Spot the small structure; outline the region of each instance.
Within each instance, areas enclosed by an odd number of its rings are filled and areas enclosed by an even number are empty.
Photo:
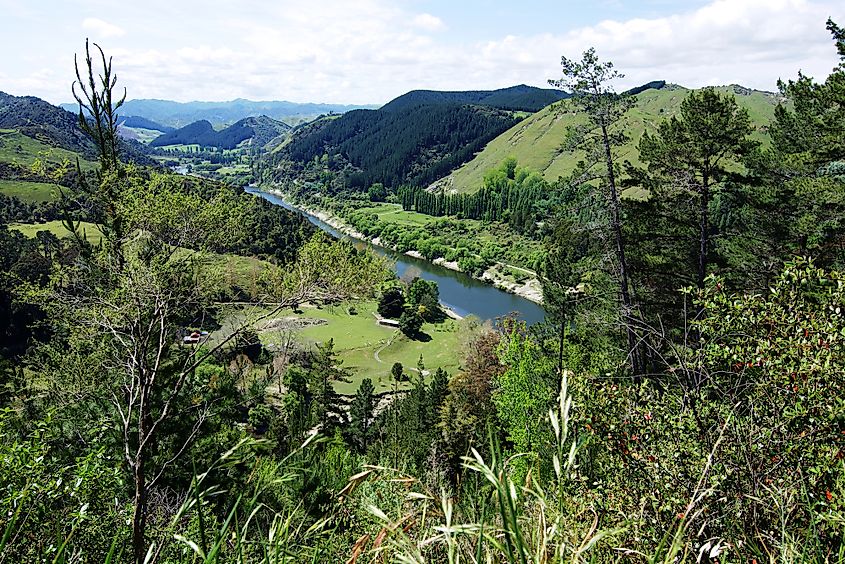
[[[396,320],[384,318],[379,318],[377,321],[379,325],[385,326],[387,327],[398,328],[400,323]]]
[[[193,330],[188,334],[183,337],[183,344],[198,344],[202,340],[208,337],[209,332],[205,331]]]

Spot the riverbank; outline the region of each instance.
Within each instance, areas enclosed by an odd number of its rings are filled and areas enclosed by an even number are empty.
[[[479,276],[474,276],[461,270],[456,261],[447,261],[441,257],[429,262],[419,251],[411,250],[403,254],[456,272],[460,272],[478,281],[483,282],[503,291],[520,297],[539,305],[543,303],[541,282],[534,276],[528,276],[523,280],[514,280],[509,278],[504,270],[516,268],[503,263],[497,263],[490,267]],[[385,244],[378,238],[371,239],[347,223],[341,218],[326,211],[299,204],[295,205],[288,204],[300,211],[313,216],[344,235],[382,248],[386,248],[396,252],[400,251]],[[287,202],[291,201],[290,195],[276,188],[264,187],[255,188],[276,196]],[[527,270],[519,268],[522,272],[534,274]]]

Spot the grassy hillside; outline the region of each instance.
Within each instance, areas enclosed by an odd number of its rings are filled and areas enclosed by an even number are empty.
[[[436,184],[458,192],[474,192],[482,186],[484,172],[498,166],[506,157],[514,156],[521,166],[540,172],[547,181],[555,181],[558,177],[568,175],[582,156],[579,152],[569,152],[561,148],[566,136],[567,127],[578,124],[582,119],[571,111],[569,102],[564,101],[545,108],[533,116],[517,124],[486,145],[484,149],[471,160]],[[653,131],[661,121],[678,112],[681,103],[688,93],[689,89],[673,86],[668,86],[660,90],[650,89],[637,95],[637,105],[629,112],[627,129],[632,141],[618,153],[621,157],[635,163],[639,161],[636,147],[645,130]],[[765,141],[764,133],[774,114],[774,109],[779,97],[773,94],[750,90],[740,87],[719,87],[720,92],[733,92],[741,106],[747,108],[753,123],[758,124],[755,136],[761,141]]]
[[[61,164],[65,159],[75,164],[78,154],[72,151],[52,146],[28,136],[15,129],[0,129],[0,162],[19,165],[25,167],[29,167],[38,159],[53,164]],[[84,169],[94,168],[95,164],[91,161],[81,159],[81,163]]]

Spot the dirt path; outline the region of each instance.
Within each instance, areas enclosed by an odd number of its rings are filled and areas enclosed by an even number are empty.
[[[384,346],[380,347],[380,348],[375,350],[373,355],[375,360],[380,363],[384,363],[380,358],[380,352],[387,348],[387,347],[391,345],[396,336],[396,333],[394,333]]]

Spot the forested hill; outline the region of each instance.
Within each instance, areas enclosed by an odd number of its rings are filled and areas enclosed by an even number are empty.
[[[173,145],[188,145],[195,144],[205,147],[214,147],[224,149],[233,149],[244,141],[249,140],[257,146],[263,146],[273,139],[285,133],[291,129],[287,124],[265,116],[245,118],[220,131],[215,130],[210,122],[206,120],[201,120],[165,134],[153,140],[150,145],[154,147],[159,147]]]
[[[79,126],[78,115],[44,101],[36,97],[29,96],[19,97],[0,92],[0,129],[15,130],[26,136],[52,147],[68,150],[85,158],[92,159],[96,157],[96,151],[93,141]],[[121,147],[123,159],[143,164],[153,164],[140,144],[132,141],[125,140]]]
[[[438,185],[455,192],[473,192],[481,188],[485,172],[496,168],[508,157],[515,157],[520,165],[539,173],[548,181],[555,181],[560,176],[567,176],[583,156],[581,152],[567,150],[564,144],[568,128],[579,123],[581,118],[566,109],[568,102],[564,101],[534,114],[501,134],[490,142],[471,160],[438,181]],[[660,122],[679,111],[681,101],[690,93],[689,89],[661,82],[653,82],[628,92],[636,96],[636,103],[626,116],[629,140],[621,151],[625,158],[636,164],[639,158],[637,144],[645,131],[653,131]],[[733,94],[741,107],[747,108],[756,130],[754,137],[765,143],[767,126],[773,120],[775,106],[784,99],[778,94],[753,90],[736,85],[717,88],[721,92]]]
[[[415,90],[398,97],[381,108],[386,111],[393,111],[414,106],[436,104],[468,104],[486,106],[507,110],[535,112],[555,102],[568,97],[568,93],[555,89],[544,89],[522,85],[490,91],[445,91]]]
[[[163,125],[181,127],[200,120],[206,120],[219,127],[249,117],[265,115],[277,120],[288,121],[295,118],[299,119],[331,113],[341,113],[355,109],[377,107],[372,105],[354,105],[311,103],[299,103],[284,101],[255,101],[240,99],[222,102],[177,102],[169,100],[147,99],[135,99],[126,101],[121,109],[124,114],[143,117]],[[75,110],[75,104],[61,104],[65,109]]]
[[[374,183],[381,183],[394,188],[402,184],[426,185],[440,178],[470,159],[490,141],[520,121],[515,111],[533,112],[568,96],[564,92],[521,85],[493,91],[440,92],[424,90],[412,91],[397,98],[375,111],[351,111],[336,119],[325,119],[299,130],[293,139],[275,159],[276,166],[286,161],[295,168],[307,167],[313,160],[324,160],[324,167],[337,175],[344,187],[356,190],[365,189]]]
[[[489,107],[445,103],[413,106],[395,110],[353,111],[335,120],[326,120],[301,132],[285,149],[286,157],[303,167],[316,159],[323,159],[330,170],[341,173],[345,187],[355,190],[362,190],[377,182],[394,187],[404,183],[425,184],[437,179],[469,159],[489,141],[519,121],[511,112]]]

